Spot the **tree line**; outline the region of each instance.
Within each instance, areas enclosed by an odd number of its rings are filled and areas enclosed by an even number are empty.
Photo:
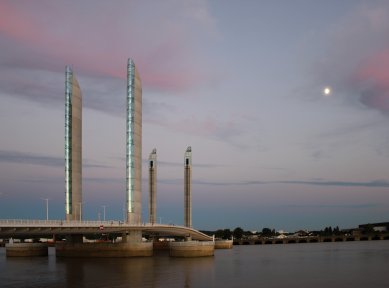
[[[204,233],[211,236],[215,234],[215,238],[220,239],[232,239],[230,238],[239,239],[246,238],[251,236],[266,237],[275,237],[281,234],[274,229],[270,228],[264,228],[260,231],[256,232],[246,231],[240,227],[236,227],[236,228],[232,230],[228,229],[219,229],[215,231],[201,231]],[[350,230],[342,230],[337,226],[333,228],[332,226],[328,226],[321,230],[313,231],[299,231],[291,233],[282,233],[286,235],[299,234],[320,236],[330,236],[335,235],[333,236],[344,235],[350,232]]]

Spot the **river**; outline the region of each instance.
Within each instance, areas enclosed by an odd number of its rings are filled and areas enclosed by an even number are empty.
[[[154,257],[142,258],[56,258],[54,248],[49,248],[49,257],[37,258],[6,258],[5,253],[5,248],[0,248],[0,287],[162,287],[262,287],[266,288],[277,287],[301,288],[308,287],[322,288],[337,287],[364,287],[385,288],[389,287],[389,240],[376,241],[321,243],[236,246],[230,250],[215,250],[215,256],[203,258],[171,258],[165,253],[158,253]]]

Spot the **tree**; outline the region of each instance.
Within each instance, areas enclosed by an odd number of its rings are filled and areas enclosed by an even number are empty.
[[[272,236],[272,230],[269,228],[263,228],[262,231],[262,236],[266,237],[271,236]]]
[[[215,237],[221,239],[225,238],[224,237],[224,230],[219,229],[219,231],[218,229],[215,233]]]
[[[241,239],[243,235],[244,232],[242,228],[238,227],[233,230],[233,235],[235,239]]]
[[[223,232],[223,239],[231,239],[232,233],[230,229],[224,229]]]

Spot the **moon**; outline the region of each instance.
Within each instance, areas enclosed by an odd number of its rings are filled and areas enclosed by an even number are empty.
[[[331,88],[329,87],[325,87],[323,91],[324,95],[330,95],[331,93]]]

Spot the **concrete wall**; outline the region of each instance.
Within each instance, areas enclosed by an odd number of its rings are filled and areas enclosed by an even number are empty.
[[[80,88],[77,80],[73,74],[72,112],[72,220],[78,220],[82,219],[82,97]]]
[[[57,242],[55,246],[56,252],[56,257],[147,257],[153,255],[153,242],[126,243],[65,243],[67,242],[59,243]]]
[[[48,254],[48,245],[45,243],[11,243],[13,244],[8,243],[5,245],[6,249],[6,256],[9,257],[28,257],[43,256],[47,256]]]
[[[215,243],[215,249],[232,249],[233,247],[233,240],[216,240]]]
[[[155,224],[156,222],[156,190],[157,168],[157,161],[156,149],[152,149],[154,150],[150,153],[149,160],[149,223]]]
[[[192,167],[192,150],[190,146],[186,150],[184,158],[184,225],[187,227],[191,228],[192,226],[192,202],[191,195]]]
[[[82,212],[82,131],[82,97],[80,88],[77,80],[72,70],[67,65],[66,69],[65,80],[65,206],[66,220],[80,220]]]
[[[198,242],[200,241],[186,241],[184,242],[170,242],[170,256],[175,257],[196,257],[213,256],[214,254],[214,242],[210,241]]]

